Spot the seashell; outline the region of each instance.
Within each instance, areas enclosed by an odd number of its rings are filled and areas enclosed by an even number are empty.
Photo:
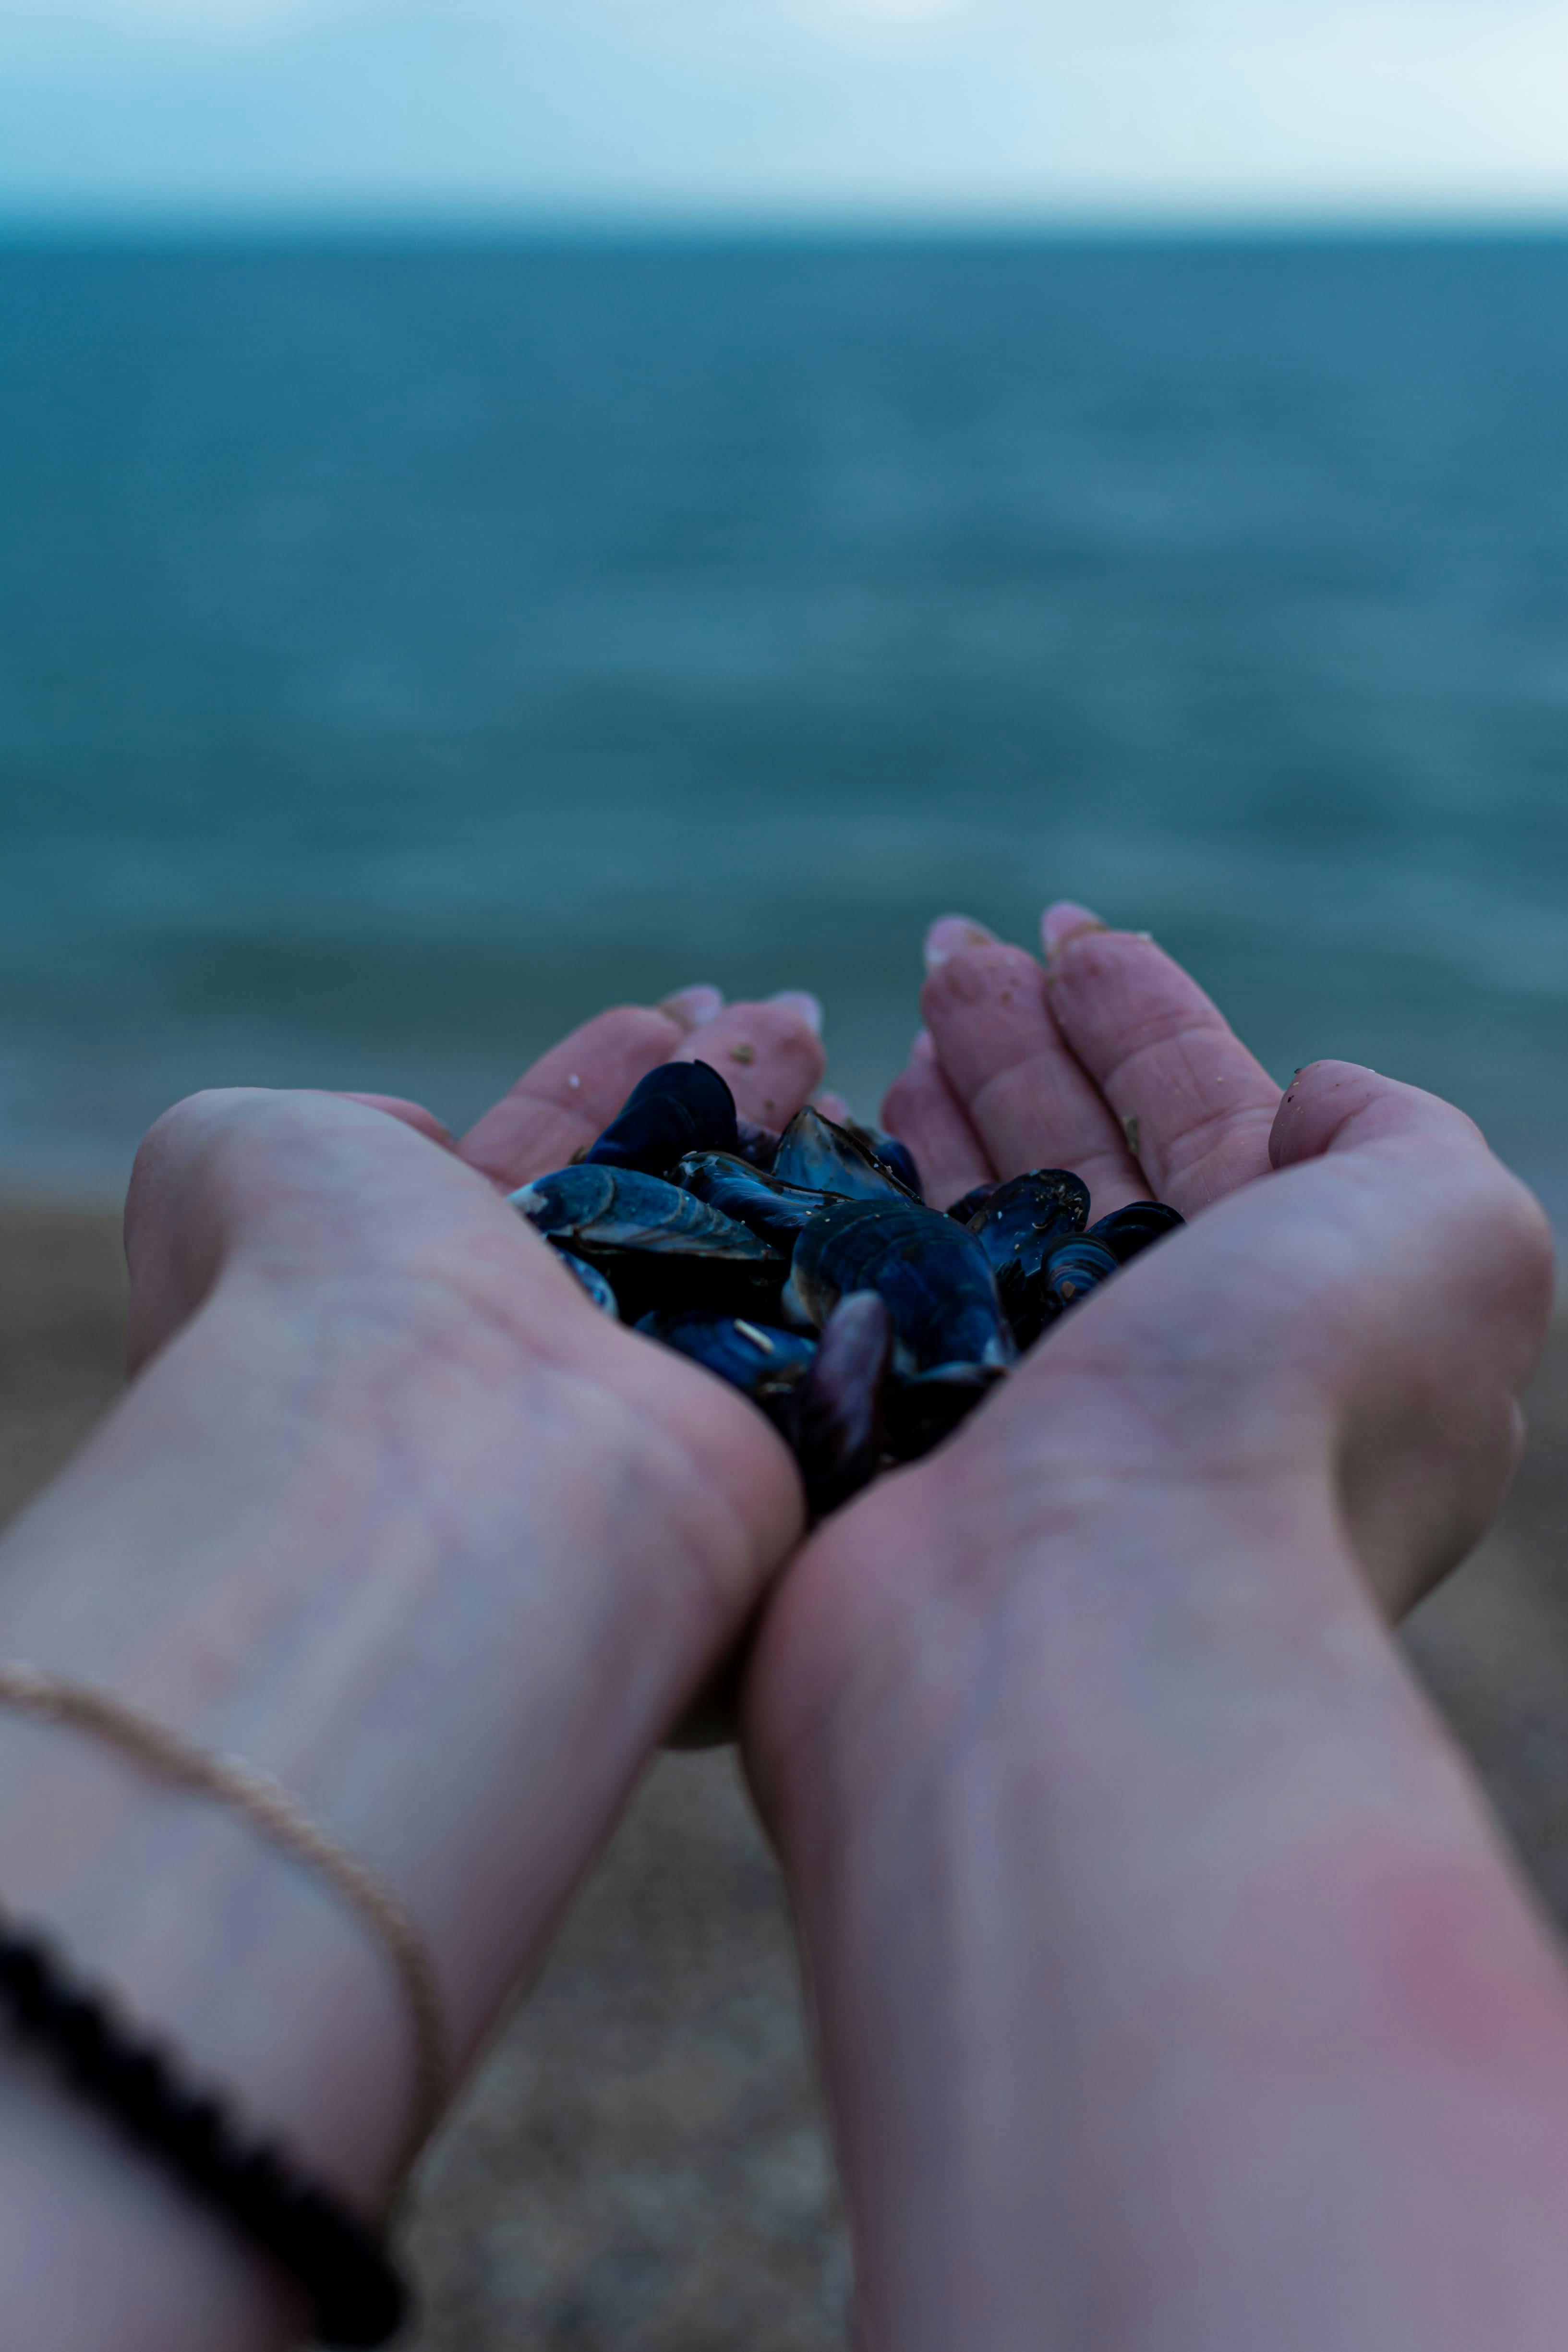
[[[618,1115],[577,1164],[617,1166],[662,1176],[684,1154],[697,1150],[737,1151],[739,1143],[735,1101],[727,1084],[709,1065],[697,1061],[668,1063],[650,1071],[632,1091]]]
[[[1119,1262],[1105,1244],[1084,1234],[1063,1241],[1049,1253],[1042,1266],[1043,1295],[1049,1309],[1048,1320],[1079,1302],[1119,1270]]]
[[[893,1322],[894,1368],[904,1376],[952,1364],[1004,1369],[1016,1353],[989,1265],[976,1238],[939,1213],[904,1199],[883,1202],[843,1201],[828,1203],[808,1221],[796,1241],[782,1303],[786,1319],[802,1328],[821,1329],[840,1298],[862,1289],[874,1290],[885,1302]]]
[[[998,1275],[998,1290],[1010,1328],[1020,1349],[1030,1348],[1065,1310],[1120,1269],[1113,1253],[1103,1243],[1085,1234],[1069,1234],[1048,1244],[1040,1264],[1028,1275],[1017,1260],[1003,1267]]]
[[[946,1213],[960,1223],[970,1224],[993,1196],[1003,1188],[998,1180],[977,1184],[947,1208]]]
[[[843,1130],[873,1160],[892,1175],[914,1199],[924,1200],[923,1186],[914,1156],[903,1142],[884,1131],[865,1123],[850,1119],[843,1122]]]
[[[794,1449],[813,1517],[837,1507],[889,1461],[915,1460],[954,1433],[1028,1345],[1182,1219],[1160,1202],[1133,1202],[1088,1227],[1089,1191],[1074,1172],[1051,1169],[976,1187],[945,1214],[924,1204],[913,1159],[896,1139],[852,1121],[841,1127],[807,1108],[779,1136],[737,1120],[730,1089],[707,1065],[678,1063],[650,1073],[581,1161],[523,1186],[510,1197],[600,1305],[750,1397]],[[716,1678],[685,1737],[703,1738],[733,1721],[733,1666]]]
[[[1036,1273],[1048,1248],[1058,1239],[1084,1230],[1090,1203],[1088,1189],[1071,1171],[1043,1170],[1026,1174],[997,1187],[968,1223],[993,1269],[999,1271],[1013,1261],[1025,1279]]]
[[[882,1164],[846,1130],[807,1105],[787,1125],[775,1155],[771,1172],[782,1181],[851,1200],[919,1199],[889,1168]]]
[[[1089,1236],[1103,1243],[1123,1265],[1129,1262],[1149,1245],[1184,1224],[1185,1221],[1176,1210],[1155,1201],[1133,1202],[1107,1214],[1087,1229]]]
[[[532,1181],[510,1195],[510,1203],[539,1231],[560,1242],[575,1243],[584,1254],[621,1251],[762,1263],[773,1261],[778,1255],[744,1227],[679,1186],[635,1170],[602,1164],[580,1163]]]
[[[699,1153],[684,1158],[671,1171],[671,1179],[759,1236],[788,1253],[806,1221],[824,1205],[824,1196],[816,1190],[786,1182],[728,1154]]]
[[[800,1334],[737,1317],[722,1317],[676,1308],[653,1311],[640,1318],[635,1328],[702,1366],[749,1396],[774,1418],[789,1418],[782,1410],[810,1369],[818,1351],[816,1341]]]

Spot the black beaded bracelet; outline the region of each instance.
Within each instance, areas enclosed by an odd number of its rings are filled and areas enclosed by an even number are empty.
[[[183,2085],[161,2048],[120,2024],[102,2000],[72,1983],[43,1939],[10,1927],[0,1916],[0,1999],[20,2037],[43,2048],[75,2088],[287,2274],[308,2299],[319,2341],[340,2351],[387,2345],[407,2316],[406,2288],[375,2232],[328,2190],[299,2176],[276,2143],[243,2139],[219,2099]]]

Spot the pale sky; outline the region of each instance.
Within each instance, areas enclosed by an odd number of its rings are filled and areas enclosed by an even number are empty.
[[[1074,216],[1568,215],[1568,0],[0,0],[0,212],[19,213],[538,214],[649,219],[715,215]]]

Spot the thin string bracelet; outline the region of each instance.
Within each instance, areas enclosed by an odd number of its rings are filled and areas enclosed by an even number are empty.
[[[99,1738],[160,1779],[205,1795],[240,1814],[259,1836],[317,1876],[371,1927],[392,1959],[409,2012],[413,2042],[413,2084],[409,2120],[399,2155],[396,2177],[401,2182],[442,2110],[449,2079],[444,2029],[434,1968],[424,1943],[392,1891],[316,1823],[280,1781],[238,1757],[193,1744],[150,1715],[89,1685],[55,1675],[25,1661],[0,1661],[0,1706]]]

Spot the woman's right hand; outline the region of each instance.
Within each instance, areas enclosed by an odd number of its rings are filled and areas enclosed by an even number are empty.
[[[924,1002],[929,1037],[883,1112],[944,1195],[1039,1164],[1085,1171],[1099,1212],[1156,1192],[1192,1218],[1053,1330],[947,1446],[860,1496],[806,1544],[768,1610],[744,1697],[747,1760],[789,1874],[806,1948],[856,2248],[863,2342],[904,2352],[1095,2344],[1124,2352],[1249,2352],[1258,2345],[1537,2352],[1560,2340],[1568,2279],[1556,2207],[1568,2160],[1568,1986],[1501,1856],[1474,1785],[1412,1687],[1385,1625],[1471,1544],[1500,1498],[1518,1453],[1518,1392],[1542,1339],[1551,1297],[1551,1246],[1541,1213],[1457,1110],[1341,1063],[1304,1070],[1283,1098],[1193,983],[1148,940],[1069,922],[1050,968],[985,936],[941,934]]]

